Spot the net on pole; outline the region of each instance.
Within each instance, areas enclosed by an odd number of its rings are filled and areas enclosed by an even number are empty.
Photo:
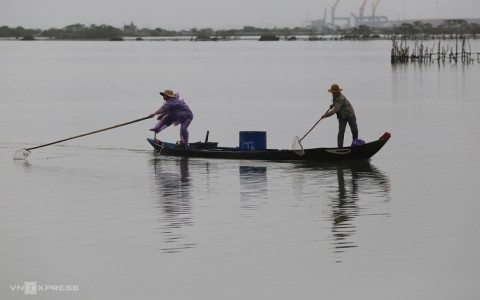
[[[302,145],[301,146],[301,141],[298,136],[295,136],[293,141],[292,144],[292,151],[297,154],[300,155],[304,155],[305,152]]]
[[[27,159],[31,152],[25,149],[20,149],[15,152],[13,159],[16,160],[25,160]]]

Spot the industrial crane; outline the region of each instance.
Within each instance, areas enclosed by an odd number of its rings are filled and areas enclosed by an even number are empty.
[[[379,4],[380,0],[375,0],[372,4],[372,19],[376,20],[375,19],[375,16],[376,10]]]
[[[331,25],[333,29],[335,25],[335,11],[337,7],[339,2],[340,2],[340,0],[336,0],[336,1],[331,8]]]
[[[385,16],[376,16],[376,11],[379,4],[380,0],[375,0],[372,4],[372,15],[370,19],[370,23],[375,24],[379,24],[379,23],[388,21],[388,18]]]
[[[346,21],[348,25],[346,26],[350,27],[350,18],[344,17],[335,17],[335,13],[337,6],[340,1],[341,0],[336,0],[334,4],[331,8],[331,27],[334,28],[335,26],[335,21],[337,20],[341,20]]]
[[[363,0],[363,1],[359,9],[359,14],[360,22],[363,23],[364,13],[365,8],[367,0]]]
[[[364,13],[367,0],[363,0],[361,5],[359,9],[359,14],[358,18],[355,14],[351,13],[351,16],[354,18],[355,22],[355,26],[358,26],[364,24],[365,20],[364,19]]]

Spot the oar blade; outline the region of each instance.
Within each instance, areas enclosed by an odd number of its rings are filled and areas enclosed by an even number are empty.
[[[31,152],[26,149],[20,149],[15,152],[13,159],[16,160],[26,160],[30,154]]]
[[[297,154],[301,156],[305,154],[305,152],[302,145],[301,144],[300,138],[297,136],[295,136],[293,141],[292,144],[292,151]]]

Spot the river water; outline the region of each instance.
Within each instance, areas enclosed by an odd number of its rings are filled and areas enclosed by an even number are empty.
[[[0,200],[0,299],[25,299],[34,282],[37,299],[475,299],[480,293],[480,218],[480,204],[476,188],[480,177],[478,129],[480,125],[480,64],[428,64],[390,65],[390,41],[257,42],[253,41],[211,42],[39,42],[1,41],[0,46]],[[269,148],[290,148],[294,135],[304,135],[330,105],[328,89],[333,82],[339,84],[356,110],[361,139],[372,141],[387,131],[393,135],[388,144],[369,161],[328,165],[313,164],[167,158],[155,154],[146,140],[155,120],[144,121],[101,133],[34,150],[27,161],[12,161],[16,151],[145,117],[162,105],[158,92],[169,87],[179,92],[196,114],[190,128],[190,141],[201,141],[210,130],[210,140],[225,146],[238,146],[239,131],[266,130]],[[302,142],[305,148],[336,145],[337,122],[334,117],[325,119]],[[159,135],[162,140],[177,141],[179,128],[169,128]],[[480,42],[472,40],[471,49],[480,52]],[[345,143],[352,142],[347,129]]]

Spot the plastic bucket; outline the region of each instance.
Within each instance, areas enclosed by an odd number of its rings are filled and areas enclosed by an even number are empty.
[[[239,134],[239,147],[240,151],[264,151],[267,149],[266,136],[266,132],[264,131],[240,131]]]

